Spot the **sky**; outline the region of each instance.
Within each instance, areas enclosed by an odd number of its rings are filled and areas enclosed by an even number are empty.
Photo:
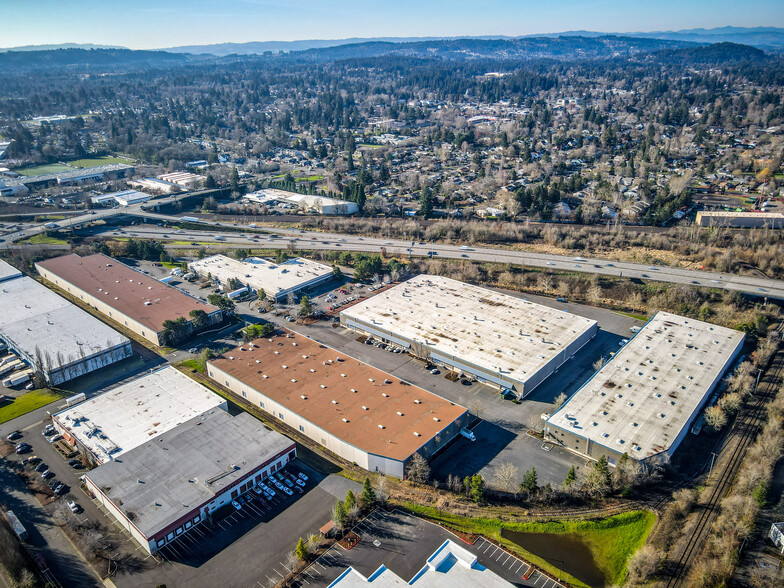
[[[123,46],[135,49],[144,49],[229,42],[276,41],[362,37],[466,36],[497,35],[516,36],[577,30],[609,32],[633,32],[733,26],[784,26],[784,0],[373,0],[0,0],[1,47],[72,42]]]

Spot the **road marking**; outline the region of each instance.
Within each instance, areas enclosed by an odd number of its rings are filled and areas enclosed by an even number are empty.
[[[507,558],[502,562],[502,566],[505,566],[507,561],[508,561],[511,556],[510,554],[507,554]]]
[[[286,577],[275,568],[274,567],[272,568],[274,572],[281,576],[282,579]]]
[[[515,573],[518,573],[525,563],[525,562],[520,561],[520,565],[516,571],[515,569]]]
[[[506,551],[505,553],[502,549],[501,553],[495,561],[498,562],[503,555],[506,555]]]

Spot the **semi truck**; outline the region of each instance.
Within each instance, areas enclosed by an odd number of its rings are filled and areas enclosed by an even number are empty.
[[[26,541],[28,538],[28,534],[25,528],[13,512],[12,510],[8,510],[5,514],[7,520],[9,524],[13,531],[21,541]]]
[[[21,360],[16,359],[16,360],[6,363],[0,367],[0,376],[7,374],[17,369],[21,368],[25,365]]]
[[[14,387],[25,383],[29,381],[34,372],[32,369],[28,369],[11,375],[11,376],[3,381],[3,385],[6,387]]]

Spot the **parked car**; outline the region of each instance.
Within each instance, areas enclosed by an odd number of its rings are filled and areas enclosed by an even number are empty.
[[[41,460],[42,459],[36,456],[31,456],[22,460],[23,465],[33,465],[38,464]]]
[[[49,469],[45,469],[41,474],[41,478],[45,480],[46,479],[54,475]]]
[[[231,503],[234,508],[239,511],[242,508],[240,504],[235,500]]]
[[[19,439],[22,438],[22,433],[19,431],[15,431],[11,433],[5,438],[10,441],[14,441]]]
[[[63,438],[61,434],[57,434],[52,436],[51,435],[48,439],[49,444],[54,443],[62,439]]]
[[[48,467],[45,463],[41,461],[42,462],[38,463],[34,469],[34,471],[39,472],[39,473],[43,471],[48,469]]]
[[[307,482],[309,478],[308,477],[307,475],[301,472],[298,472],[297,475],[300,479]]]
[[[70,500],[67,504],[73,513],[78,513],[81,509],[81,508],[74,500]]]
[[[32,447],[28,445],[24,445],[17,447],[16,452],[18,454],[23,454],[32,451]]]
[[[59,496],[60,495],[64,494],[66,492],[67,486],[63,483],[62,482],[55,486],[53,490],[55,494]]]
[[[292,496],[293,494],[292,490],[286,486],[281,486],[281,488],[287,495]]]
[[[81,469],[84,467],[80,460],[76,459],[72,459],[67,463],[74,469]]]
[[[438,375],[440,372],[440,370],[436,368],[434,368],[430,370],[430,373],[434,375]]]

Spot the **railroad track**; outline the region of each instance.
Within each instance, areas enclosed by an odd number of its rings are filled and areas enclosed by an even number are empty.
[[[729,441],[723,445],[722,452],[731,451],[730,456],[718,472],[719,477],[711,492],[708,502],[704,506],[691,535],[677,562],[672,562],[670,568],[670,578],[666,584],[667,588],[675,588],[684,584],[690,568],[690,560],[700,553],[713,521],[719,512],[719,505],[730,489],[744,457],[748,447],[754,440],[766,415],[765,407],[767,403],[776,393],[781,383],[781,376],[784,369],[784,349],[779,349],[772,359],[754,394],[753,404],[747,404],[736,418],[731,435],[737,438],[733,448]],[[781,334],[784,330],[784,323],[776,330]]]

